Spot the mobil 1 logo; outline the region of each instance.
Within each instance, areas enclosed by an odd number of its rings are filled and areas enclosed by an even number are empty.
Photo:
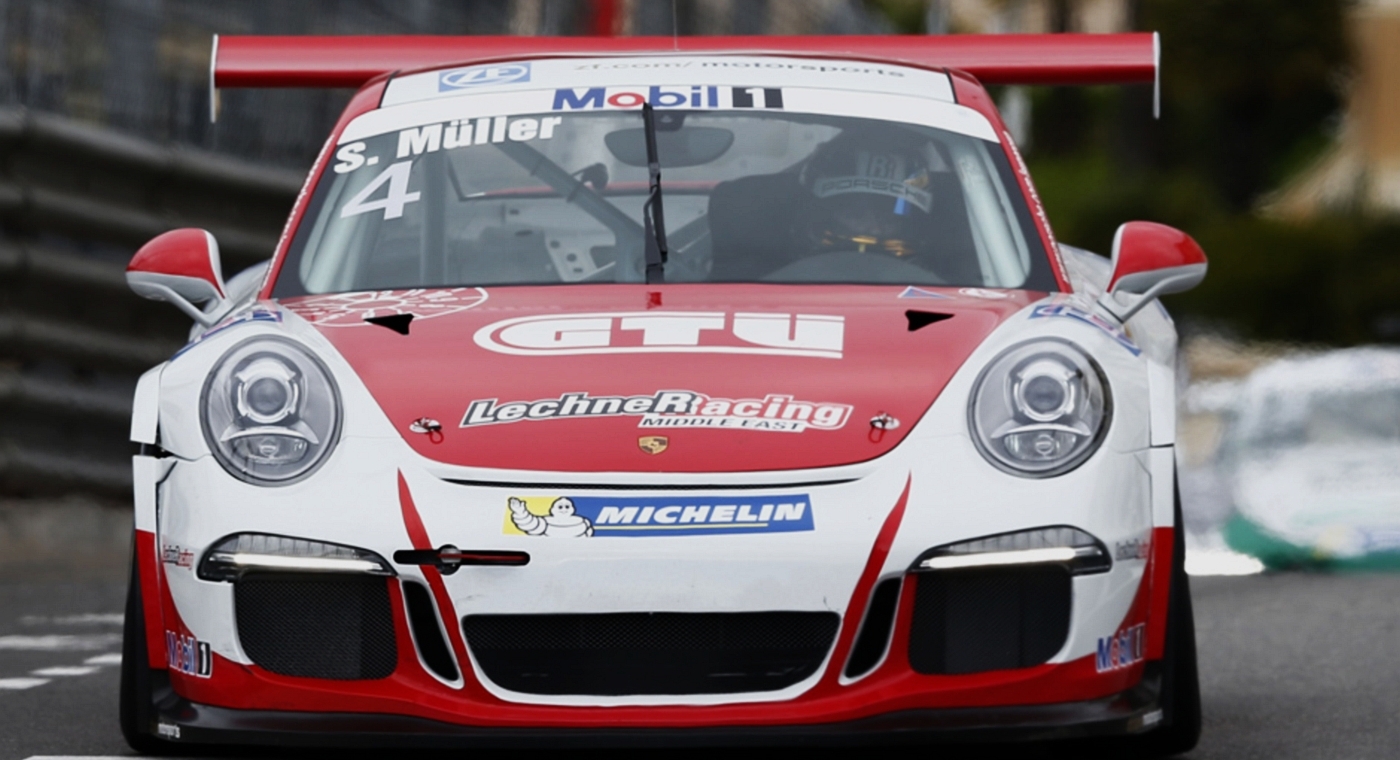
[[[784,109],[782,88],[744,87],[730,87],[693,85],[686,86],[560,88],[555,91],[552,111],[566,111],[640,108],[645,103],[657,108]]]

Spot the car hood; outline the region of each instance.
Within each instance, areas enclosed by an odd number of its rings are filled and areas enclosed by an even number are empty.
[[[1041,294],[1018,291],[864,286],[670,285],[587,285],[398,291],[289,298],[283,304],[315,326],[349,363],[405,440],[422,456],[444,463],[474,467],[583,472],[724,472],[824,467],[869,460],[894,448],[930,406],[952,376],[995,327]]]

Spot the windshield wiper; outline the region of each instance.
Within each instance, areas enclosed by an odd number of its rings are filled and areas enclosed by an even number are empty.
[[[654,110],[650,102],[642,105],[649,176],[649,197],[643,208],[645,277],[647,284],[664,283],[664,266],[668,257],[668,248],[666,242],[660,171]]]

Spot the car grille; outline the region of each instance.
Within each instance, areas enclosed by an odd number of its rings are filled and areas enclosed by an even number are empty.
[[[522,693],[562,695],[710,694],[773,691],[795,684],[815,673],[827,655],[839,627],[839,616],[830,612],[775,611],[736,613],[639,613],[540,615],[471,615],[463,619],[463,629],[473,655],[488,679],[504,688]]]
[[[397,649],[386,578],[296,574],[288,575],[248,574],[235,582],[235,614],[241,648],[256,665],[271,672],[289,676],[343,680],[387,678],[397,665]]]
[[[1046,662],[1062,648],[1068,635],[1072,595],[1071,578],[1066,569],[1056,566],[1033,566],[915,573],[912,577],[916,584],[908,653],[909,662],[915,671],[926,674],[964,674],[993,670],[1028,667]]]

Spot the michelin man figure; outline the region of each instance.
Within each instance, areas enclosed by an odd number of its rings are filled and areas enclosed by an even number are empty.
[[[590,520],[577,514],[572,500],[566,497],[561,497],[552,502],[548,515],[542,516],[531,513],[523,500],[511,497],[508,502],[512,521],[520,530],[529,535],[555,537],[588,537],[593,535],[593,527]]]

